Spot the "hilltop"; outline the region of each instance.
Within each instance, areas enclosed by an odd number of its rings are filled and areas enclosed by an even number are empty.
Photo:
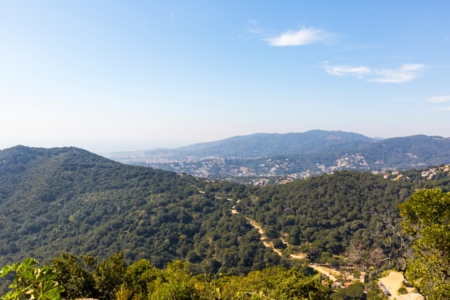
[[[219,188],[210,187],[210,183],[198,179],[192,176],[181,176],[171,172],[144,167],[125,165],[77,148],[61,148],[47,149],[18,146],[0,152],[0,264],[5,265],[31,256],[45,262],[64,251],[76,254],[90,254],[104,258],[123,250],[125,261],[129,264],[141,259],[148,259],[156,267],[165,267],[167,263],[176,259],[187,260],[192,263],[192,271],[213,273],[222,268],[234,274],[247,273],[252,270],[280,264],[281,258],[260,242],[260,234],[242,216],[231,214],[231,208],[235,203],[233,195],[237,196],[246,187],[229,183],[221,183]],[[210,236],[215,229],[221,234]],[[216,254],[223,251],[227,254],[223,257]],[[247,258],[238,263],[243,256]]]

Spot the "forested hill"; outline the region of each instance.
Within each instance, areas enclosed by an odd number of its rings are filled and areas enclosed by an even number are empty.
[[[216,272],[238,274],[277,265],[291,266],[294,262],[287,259],[289,251],[304,251],[313,260],[329,257],[330,253],[342,254],[352,240],[361,240],[371,247],[380,243],[371,233],[380,220],[390,215],[398,223],[397,204],[405,200],[417,189],[424,187],[441,187],[448,192],[450,179],[448,168],[436,171],[438,180],[425,180],[416,172],[405,173],[404,180],[393,181],[367,173],[344,171],[292,183],[264,188],[247,187],[227,182],[212,182],[161,170],[121,164],[77,148],[38,149],[18,146],[0,152],[0,264],[4,265],[19,261],[26,257],[33,257],[45,262],[64,251],[76,254],[91,254],[102,258],[123,251],[127,264],[146,258],[156,267],[163,267],[174,258],[189,261],[193,273]],[[266,231],[266,236],[273,241],[273,245],[283,245],[278,238],[285,238],[291,245],[288,249],[279,249],[287,255],[282,257],[262,244],[260,233],[249,224],[249,220],[260,223]]]
[[[435,176],[438,180],[427,181],[415,170],[403,172],[402,180],[387,180],[380,176],[376,176],[369,173],[343,171],[330,175],[324,175],[284,185],[277,185],[253,190],[252,197],[242,200],[236,205],[236,209],[260,224],[272,238],[285,236],[289,244],[301,246],[302,251],[308,253],[310,259],[317,260],[321,258],[322,253],[342,254],[353,241],[363,242],[368,249],[375,247],[382,247],[381,239],[374,235],[377,231],[383,232],[389,229],[385,220],[390,219],[391,224],[398,225],[400,220],[397,205],[403,202],[417,190],[423,188],[440,188],[445,192],[450,191],[450,167],[440,167]]]
[[[220,185],[221,189],[213,193],[204,182],[190,176],[180,176],[175,173],[143,167],[124,165],[77,148],[38,149],[19,146],[0,151],[0,264],[4,265],[19,261],[27,257],[33,257],[45,262],[64,251],[77,254],[91,254],[103,258],[123,250],[127,264],[143,258],[148,259],[155,267],[163,267],[169,262],[176,259],[189,259],[194,271],[212,273],[223,267],[235,274],[248,273],[251,269],[280,265],[280,257],[264,247],[257,230],[250,226],[242,215],[232,215],[230,209],[234,202],[225,199],[245,188],[227,182]],[[220,240],[224,243],[216,250],[231,249],[237,260],[218,262],[213,256],[215,249],[208,234],[213,228],[219,228]],[[205,192],[199,194],[199,188]]]
[[[359,148],[369,144],[375,140],[359,134],[349,132],[316,130],[312,130],[304,133],[271,134],[265,133],[260,133],[244,136],[238,136],[214,142],[196,144],[175,149],[160,149],[145,151],[125,152],[111,153],[105,154],[107,157],[118,161],[136,164],[140,162],[155,161],[162,159],[181,161],[210,157],[221,158],[256,158],[277,155],[309,153],[316,153],[334,150]]]

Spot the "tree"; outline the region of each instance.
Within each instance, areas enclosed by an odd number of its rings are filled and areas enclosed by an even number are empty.
[[[66,290],[65,297],[75,298],[80,297],[93,297],[101,300],[112,299],[122,282],[126,268],[123,259],[122,253],[111,256],[107,259],[100,262],[95,258],[90,255],[82,256],[78,257],[74,255],[68,255],[63,252],[60,258],[54,258],[51,265],[55,272],[56,279]]]
[[[351,298],[352,299],[359,299],[363,297],[364,295],[364,285],[360,282],[358,281],[348,286],[348,287],[346,290],[347,296]]]
[[[403,286],[401,286],[398,290],[398,294],[401,295],[406,294],[408,293],[407,289]]]
[[[359,279],[361,276],[361,274],[359,270],[355,270],[353,274],[352,274],[355,279]]]
[[[409,282],[413,284],[419,291],[430,299],[450,299],[450,228],[449,224],[450,218],[450,193],[444,193],[439,189],[423,189],[418,191],[405,202],[399,205],[400,213],[405,220],[402,224],[406,233],[415,238],[413,248],[415,252],[415,259],[408,259],[408,267],[405,274]]]
[[[273,246],[277,249],[282,249],[286,247],[282,241],[280,240],[282,239],[277,238],[279,239],[274,239],[273,242]]]
[[[57,300],[61,299],[60,294],[65,290],[55,281],[56,275],[53,269],[48,267],[33,267],[39,264],[37,260],[29,258],[24,260],[20,265],[18,264],[8,265],[2,268],[0,272],[0,278],[9,275],[14,278],[13,283],[10,287],[16,291],[10,292],[0,298],[1,300],[11,299],[15,300],[24,299],[49,300]],[[15,275],[9,274],[14,271]]]
[[[381,297],[376,293],[378,292],[373,291],[371,291],[367,293],[367,295],[366,299],[369,300],[383,300],[383,297]]]
[[[56,276],[57,274],[56,280],[64,287],[65,291],[62,295],[65,298],[84,298],[97,297],[95,289],[95,281],[92,273],[87,270],[87,266],[85,264],[88,260],[76,256],[71,254],[67,255],[64,251],[60,257],[54,258],[53,257],[51,266],[55,271]]]

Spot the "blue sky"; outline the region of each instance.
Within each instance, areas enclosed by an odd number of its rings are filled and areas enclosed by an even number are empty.
[[[0,2],[0,149],[20,144],[47,147],[72,145],[95,151],[133,150],[159,147],[172,147],[259,132],[302,132],[313,129],[353,131],[369,136],[391,137],[421,134],[450,137],[450,1],[158,1],[7,1]]]

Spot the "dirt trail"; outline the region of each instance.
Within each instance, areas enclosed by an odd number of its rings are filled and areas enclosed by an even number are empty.
[[[259,224],[253,220],[247,217],[244,218],[249,222],[249,224],[258,230],[261,235],[261,240],[265,247],[270,248],[276,253],[280,256],[282,256],[282,252],[274,247],[272,241],[263,236],[265,232]],[[331,275],[330,270],[318,266],[310,265],[310,266],[321,273],[327,275],[331,280],[335,281],[337,280],[335,276]],[[306,253],[298,253],[296,254],[290,254],[291,259],[302,259],[306,258]],[[235,204],[231,209],[232,214],[240,214],[236,209]],[[284,244],[290,246],[285,240],[284,238],[280,238]],[[233,199],[228,198],[225,200],[232,201]],[[205,191],[198,191],[203,194]],[[214,197],[218,199],[222,199],[224,198]],[[240,202],[240,198],[236,203],[236,204]]]
[[[257,231],[262,235],[261,240],[263,243],[265,247],[270,248],[280,256],[282,256],[282,252],[274,247],[272,241],[262,236],[266,233],[265,232],[259,224],[253,220],[247,217],[244,218],[249,222],[251,226],[259,230]],[[297,253],[299,254],[290,254],[290,257],[296,259],[301,259],[306,258],[306,254],[302,253]],[[239,214],[239,213],[236,209],[235,204],[231,209],[232,214]],[[283,238],[280,238],[284,244],[289,245]],[[227,198],[226,200],[231,201],[234,199]],[[214,198],[218,199],[222,199],[224,198],[216,197]],[[204,194],[204,191],[199,191],[200,193]],[[236,204],[240,202],[239,198],[236,203]]]
[[[316,264],[311,264],[310,267],[318,271],[323,274],[327,275],[332,281],[337,281],[337,279],[333,274],[332,276],[331,272],[335,273],[336,272],[335,270],[331,270],[320,266],[314,265]]]
[[[257,229],[258,229],[258,232],[262,235],[261,240],[263,243],[265,247],[270,248],[280,256],[282,256],[282,252],[274,247],[272,241],[262,236],[266,233],[265,232],[259,224],[253,220],[247,217],[244,218],[249,222],[249,224],[252,226]],[[298,253],[297,255],[294,254],[290,254],[291,258],[297,259],[301,259],[306,258],[306,254],[302,253]],[[237,212],[235,205],[231,209],[232,214],[239,214],[238,210]],[[282,238],[281,237],[282,242],[287,245],[289,246],[289,244]],[[240,198],[236,203],[236,204],[240,202]],[[232,201],[232,199],[227,199],[228,201]],[[217,198],[220,199],[222,198]]]
[[[266,247],[270,248],[279,255],[282,256],[282,255],[281,251],[280,251],[274,247],[272,241],[262,236],[261,239]],[[266,234],[265,233],[265,232],[259,224],[253,220],[252,220],[247,217],[244,218],[249,222],[250,226],[251,224],[254,228],[258,229],[258,232],[262,235]],[[299,253],[299,255],[290,254],[290,258],[301,259],[306,258],[306,254],[302,253]],[[283,239],[282,238],[283,243],[289,246],[289,244]]]

